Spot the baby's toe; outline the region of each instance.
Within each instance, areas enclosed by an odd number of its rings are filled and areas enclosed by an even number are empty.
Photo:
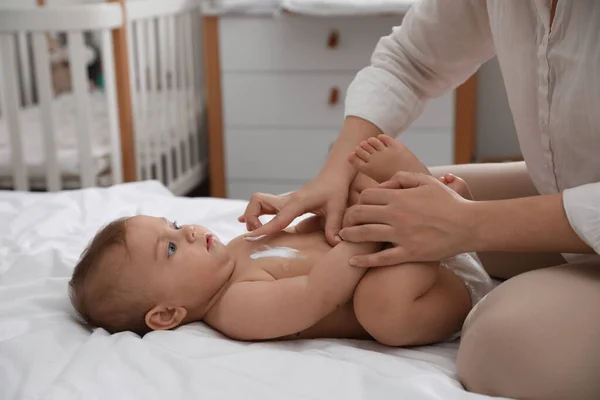
[[[360,146],[355,149],[355,152],[358,158],[359,158],[366,162],[370,160],[371,156],[372,155]]]
[[[382,141],[377,138],[373,137],[372,137],[367,140],[367,141],[370,145],[378,151],[382,151],[384,150],[386,146],[382,143]]]
[[[356,152],[353,152],[349,155],[348,160],[349,162],[355,169],[360,170],[366,165],[366,162],[359,157]]]
[[[395,145],[397,143],[395,139],[390,136],[386,134],[382,134],[378,136],[378,138],[386,147],[390,147]]]
[[[366,141],[362,141],[364,142],[361,142],[360,147],[367,151],[370,154],[372,154],[376,152],[376,150],[371,144]]]

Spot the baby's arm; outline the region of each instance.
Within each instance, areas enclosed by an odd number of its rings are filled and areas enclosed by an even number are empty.
[[[231,338],[242,340],[264,340],[282,337],[302,331],[310,327],[339,307],[347,303],[352,297],[356,286],[367,270],[350,266],[349,261],[352,256],[366,254],[377,250],[377,245],[370,243],[357,244],[342,242],[331,250],[314,266],[309,275],[266,282],[262,281],[240,282],[232,285],[224,296],[213,320],[215,327]]]

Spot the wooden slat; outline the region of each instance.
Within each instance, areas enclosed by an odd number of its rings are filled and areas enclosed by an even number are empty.
[[[84,40],[82,32],[72,31],[67,33],[67,38],[71,81],[72,83],[77,113],[78,152],[79,154],[81,186],[84,188],[95,186],[96,183],[95,178],[96,173],[92,157],[91,140],[91,127],[93,122],[91,116],[91,110],[89,94],[89,83],[87,77],[85,50]]]
[[[454,160],[456,164],[464,164],[473,162],[475,157],[476,139],[476,115],[477,89],[476,76],[474,75],[456,89],[455,126]]]
[[[105,90],[108,114],[108,124],[111,152],[111,167],[113,184],[118,184],[123,182],[123,169],[121,145],[121,138],[119,134],[119,117],[117,95],[115,71],[113,40],[110,31],[106,30],[101,32],[101,39],[103,59],[103,76],[105,84]]]
[[[57,154],[56,133],[54,122],[53,101],[53,88],[50,71],[50,59],[46,35],[45,33],[35,33],[32,35],[35,72],[37,85],[38,99],[41,115],[41,125],[44,141],[46,168],[46,182],[48,191],[57,191],[61,189],[61,180],[60,171]]]
[[[188,142],[191,132],[190,119],[194,112],[190,107],[191,103],[188,100],[188,93],[190,90],[190,80],[186,73],[186,52],[190,49],[187,45],[185,24],[186,18],[185,14],[177,17],[176,24],[178,35],[177,41],[182,45],[177,47],[177,74],[179,82],[179,95],[178,107],[180,111],[180,128],[179,147],[183,147],[184,151],[182,155],[183,171],[188,171],[191,166],[191,158],[190,147]]]
[[[28,190],[29,186],[23,148],[19,115],[19,99],[16,75],[17,68],[16,64],[14,40],[13,35],[0,35],[0,64],[2,81],[0,84],[0,103],[2,107],[2,112],[7,121],[9,133],[9,144],[11,151],[11,161],[13,172],[13,185],[15,190]]]
[[[148,55],[150,79],[149,78],[150,86],[150,96],[155,102],[158,95],[158,79],[157,56],[157,33],[156,20],[146,21],[146,28],[147,32],[146,36],[148,41]],[[152,124],[149,127],[149,132],[151,132],[152,144],[153,163],[156,169],[156,178],[162,182],[166,181],[160,153],[159,150],[161,142],[161,132],[159,124]],[[148,115],[148,119],[152,116]]]
[[[219,19],[215,16],[205,16],[203,22],[204,56],[205,70],[205,85],[207,93],[208,117],[208,130],[211,196],[216,197],[226,197],[225,180],[225,171],[223,137],[222,104],[219,48]]]
[[[186,77],[186,86],[187,106],[190,129],[188,132],[189,152],[190,164],[194,166],[199,163],[199,145],[198,141],[199,129],[199,123],[197,110],[196,81],[194,53],[190,51],[185,51],[185,57],[186,69],[185,73]],[[182,24],[184,28],[184,49],[193,49],[193,31],[192,27],[193,21],[189,15],[184,15]]]
[[[175,17],[171,15],[166,17],[167,29],[169,33],[168,58],[168,68],[171,77],[169,91],[170,96],[169,109],[168,109],[171,120],[169,133],[170,141],[170,149],[174,147],[175,151],[175,165],[174,172],[176,177],[182,176],[182,158],[181,149],[182,121],[181,117],[183,104],[181,104],[180,92],[178,86],[179,82],[179,78],[176,49],[177,49],[176,33],[178,29],[175,24]]]
[[[131,102],[130,81],[128,62],[129,62],[127,43],[126,20],[126,15],[125,0],[108,0],[109,3],[120,3],[123,15],[123,22],[120,28],[113,30],[112,34],[113,38],[115,70],[119,116],[119,126],[123,167],[123,180],[126,182],[132,182],[136,180],[136,171],[135,148],[133,133],[133,115]]]
[[[127,32],[128,42],[128,51],[129,59],[128,63],[130,80],[129,79],[130,87],[131,99],[133,116],[132,121],[133,133],[135,146],[136,168],[136,175],[139,180],[142,175],[141,148],[140,116],[139,91],[137,88],[137,78],[140,75],[136,73],[137,66],[136,59],[136,44],[134,40],[134,29],[133,22],[128,22]]]
[[[171,152],[171,139],[170,120],[172,116],[169,111],[170,107],[168,84],[168,65],[169,41],[168,37],[167,20],[165,16],[159,19],[159,39],[158,48],[160,76],[160,96],[163,110],[161,128],[160,127],[161,137],[160,145],[158,147],[159,153],[165,157],[166,169],[165,180],[162,182],[167,186],[173,181],[173,170]]]
[[[147,68],[148,64],[146,55],[147,39],[145,27],[146,21],[139,21],[135,23],[136,37],[136,44],[135,48],[137,53],[138,67],[138,77],[140,84],[138,99],[138,108],[139,123],[136,134],[139,139],[138,143],[142,146],[142,150],[144,154],[142,168],[143,174],[142,179],[151,179],[151,165],[152,163],[150,143],[151,139],[148,133],[152,128],[147,122],[148,114],[148,81]]]
[[[18,41],[19,55],[21,71],[20,75],[23,88],[23,102],[25,106],[31,105],[33,102],[32,78],[31,73],[31,66],[29,50],[28,36],[26,32],[22,32],[17,35]]]
[[[195,121],[197,128],[197,132],[194,136],[195,141],[193,150],[197,163],[204,163],[206,156],[201,153],[201,141],[206,139],[204,130],[201,126],[204,112],[204,85],[202,71],[203,60],[202,55],[202,39],[201,19],[199,13],[189,13],[188,19],[191,29],[190,45],[192,49],[193,61],[193,69],[192,73],[193,81],[194,115]]]

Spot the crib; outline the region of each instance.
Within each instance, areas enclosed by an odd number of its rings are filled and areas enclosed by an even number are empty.
[[[159,180],[175,194],[183,195],[203,181],[207,167],[207,150],[205,126],[200,5],[197,0],[112,0],[70,5],[45,5],[39,0],[37,7],[16,7],[0,6],[0,189],[53,191],[111,185],[142,180]],[[71,90],[57,95],[51,75],[51,52],[48,45],[48,34],[62,33],[66,40],[66,54]],[[101,87],[92,87],[88,76],[87,49],[83,36],[91,34],[99,41],[98,51],[102,74]]]

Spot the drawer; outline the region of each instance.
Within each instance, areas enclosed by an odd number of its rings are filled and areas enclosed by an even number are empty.
[[[222,76],[223,112],[225,128],[272,127],[304,128],[308,127],[340,129],[344,115],[344,101],[347,87],[355,77],[354,73],[330,72],[332,73],[299,73],[289,74],[267,73],[227,73]],[[441,97],[431,100],[420,117],[413,123],[412,127],[432,129],[451,129],[454,124],[454,92],[449,92]],[[335,104],[330,104],[332,92],[337,89],[338,93]]]
[[[402,142],[425,164],[429,167],[454,164],[454,138],[453,131],[445,130],[434,130],[430,131],[426,130],[412,128],[397,137]]]
[[[223,71],[304,71],[317,70],[356,71],[368,65],[372,54],[379,39],[390,34],[393,26],[401,24],[402,16],[382,16],[338,18],[318,18],[287,15],[279,18],[272,18],[261,16],[221,17],[219,32],[221,67]]]
[[[287,180],[308,180],[317,175],[328,156],[329,148],[338,136],[338,130],[311,130],[235,129],[227,129],[225,136],[226,174],[228,179],[254,179],[261,178]]]
[[[337,139],[338,132],[334,130],[273,130],[231,129],[225,134],[226,174],[228,181],[237,180],[251,180],[260,179],[285,181],[289,180],[305,182],[316,176],[322,167],[328,156],[330,145]],[[454,142],[452,132],[447,130],[432,130],[410,129],[399,137],[427,166],[436,166],[453,164],[454,152]]]
[[[303,181],[280,181],[258,180],[253,180],[249,181],[245,180],[228,180],[227,185],[227,197],[231,199],[249,200],[252,194],[259,192],[275,194],[282,194],[296,190],[302,186],[305,182]]]

